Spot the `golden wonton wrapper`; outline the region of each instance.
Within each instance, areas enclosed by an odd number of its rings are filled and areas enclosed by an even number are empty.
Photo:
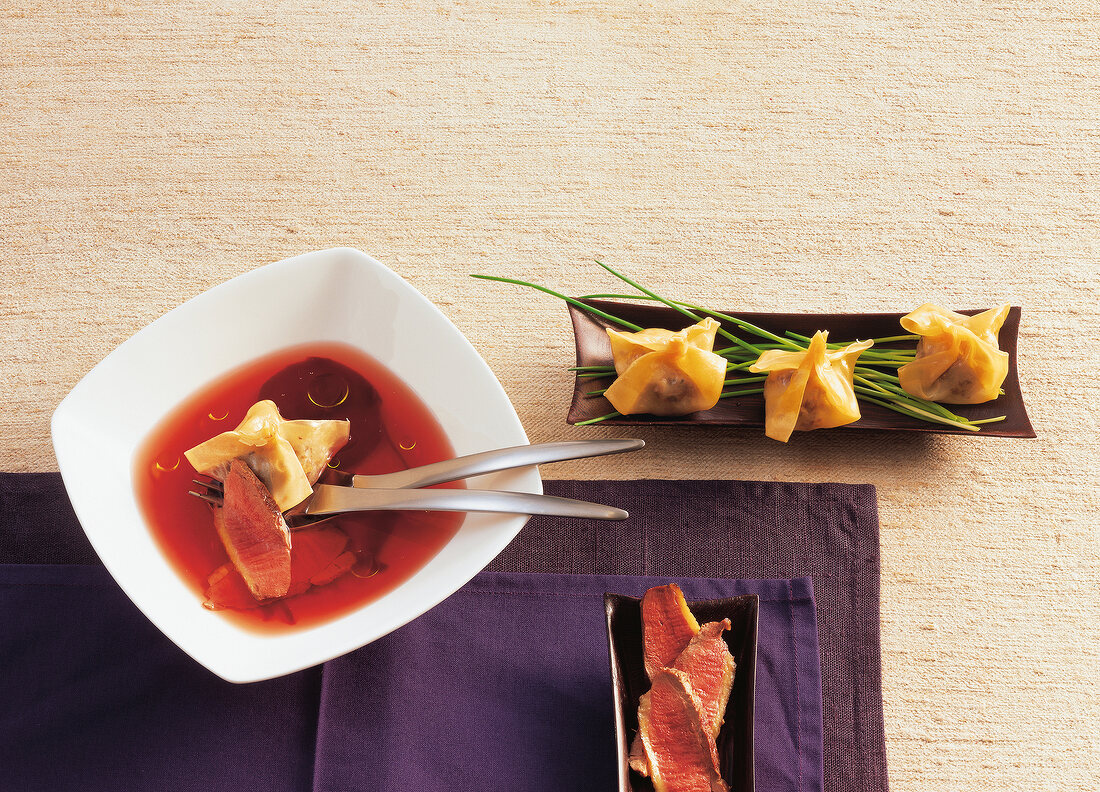
[[[827,350],[827,332],[819,331],[814,336],[807,350],[798,352],[771,350],[764,352],[749,370],[756,373],[769,372],[764,387],[766,415],[766,436],[786,443],[793,432],[840,426],[859,420],[860,412],[853,388],[853,374],[855,363],[861,353],[872,346],[872,341],[857,342],[839,350]]]
[[[618,412],[624,415],[643,413],[661,416],[681,415],[712,408],[717,402],[721,394],[727,367],[725,358],[691,344],[680,336],[668,341],[664,348],[652,351],[635,358],[604,394]]]
[[[248,465],[269,490],[281,511],[292,508],[312,493],[312,485],[317,481],[334,454],[347,443],[350,435],[350,422],[341,420],[283,420],[274,401],[264,400],[253,405],[235,430],[225,432],[186,451],[184,455],[198,472],[223,481],[231,461],[239,457]]]
[[[662,328],[651,328],[631,333],[608,328],[607,332],[610,340],[614,362],[617,374],[622,375],[636,359],[651,352],[667,350],[673,340],[678,339],[707,352],[711,352],[719,325],[713,318],[707,317],[698,323],[678,331],[673,331]]]
[[[921,336],[915,361],[899,368],[898,375],[902,388],[912,395],[932,401],[956,404],[978,404],[998,398],[1000,388],[1008,373],[1009,354],[999,350],[997,335],[1009,311],[1008,305],[972,316],[962,315],[933,304],[926,304],[899,320],[906,330]]]

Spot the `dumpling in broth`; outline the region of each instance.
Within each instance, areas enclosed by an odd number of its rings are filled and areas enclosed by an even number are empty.
[[[932,304],[926,304],[899,320],[906,330],[921,336],[915,360],[899,369],[898,375],[902,388],[912,395],[932,401],[957,404],[977,404],[996,399],[1009,368],[1009,354],[999,350],[997,335],[1009,311],[1008,304],[970,317]]]
[[[765,351],[749,370],[756,373],[769,372],[764,387],[766,421],[765,432],[768,437],[787,443],[793,432],[840,426],[859,420],[860,412],[853,388],[853,374],[855,363],[861,353],[872,346],[872,341],[857,342],[838,350],[827,350],[827,331],[818,331],[806,351],[790,352],[775,350]]]
[[[312,485],[317,481],[334,454],[347,443],[350,435],[350,422],[340,420],[305,420],[285,421],[274,402],[266,399],[253,405],[238,426],[186,451],[184,455],[198,472],[223,481],[233,459],[242,459],[269,490],[281,511],[292,508],[312,493]]]
[[[607,390],[604,394],[618,412],[624,415],[644,413],[660,416],[682,415],[712,408],[720,397],[727,367],[725,358],[691,344],[683,338],[673,338],[661,349],[636,357]]]
[[[622,375],[636,359],[651,352],[667,350],[673,339],[680,339],[691,345],[708,352],[712,351],[716,333],[720,324],[712,318],[708,317],[698,323],[678,331],[674,331],[662,328],[651,328],[632,333],[624,332],[609,328],[608,333],[617,374]]]

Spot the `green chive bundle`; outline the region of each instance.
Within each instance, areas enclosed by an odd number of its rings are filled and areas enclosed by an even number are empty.
[[[599,309],[585,302],[592,299],[647,300],[661,303],[696,323],[708,316],[735,327],[754,339],[745,340],[720,327],[718,333],[732,345],[714,351],[727,360],[727,375],[720,399],[763,394],[762,384],[766,377],[753,375],[746,371],[766,350],[806,351],[811,338],[790,331],[777,335],[736,317],[684,301],[666,299],[600,261],[595,262],[639,293],[633,294],[590,294],[574,298],[544,286],[520,280],[496,276],[474,274],[474,278],[531,288],[562,300],[588,313],[637,333],[644,328]],[[971,420],[953,413],[940,404],[915,397],[903,390],[897,376],[897,369],[914,360],[916,349],[880,348],[881,344],[917,341],[917,335],[899,335],[873,339],[876,346],[862,353],[854,370],[854,389],[858,400],[874,404],[916,419],[976,432],[985,424],[1005,420],[1004,416],[980,420]],[[580,379],[600,379],[616,375],[614,366],[571,367]],[[622,416],[618,411],[576,424],[589,425]],[[587,396],[601,396],[606,388],[588,391]],[[827,344],[830,349],[844,348],[847,342]]]

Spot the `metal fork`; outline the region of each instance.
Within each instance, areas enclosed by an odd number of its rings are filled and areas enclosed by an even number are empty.
[[[300,504],[284,513],[284,518],[290,528],[305,527],[346,512],[381,510],[400,510],[502,513],[557,516],[621,521],[629,516],[625,510],[588,502],[551,496],[499,491],[468,489],[366,489],[328,485],[315,485],[313,494]],[[205,493],[191,492],[195,496],[217,505],[221,503],[221,491],[210,483],[195,481],[208,489]]]
[[[574,441],[515,447],[480,453],[393,473],[370,476],[342,474],[341,479],[352,486],[315,485],[313,495],[283,514],[291,528],[319,522],[323,518],[350,511],[381,510],[417,510],[506,513],[614,520],[627,519],[628,513],[624,510],[577,500],[524,493],[461,489],[426,490],[418,488],[491,472],[546,462],[631,451],[644,447],[644,441],[629,439]],[[222,491],[220,481],[194,479],[205,491],[189,493],[216,505],[221,505]]]
[[[629,452],[645,447],[645,440],[628,438],[613,438],[555,442],[518,446],[481,452],[386,474],[362,475],[330,470],[325,477],[326,483],[363,488],[403,489],[418,488],[508,469],[567,460]]]

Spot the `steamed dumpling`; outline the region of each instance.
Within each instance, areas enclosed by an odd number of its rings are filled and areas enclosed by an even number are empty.
[[[645,413],[662,416],[682,415],[712,408],[720,397],[727,367],[726,360],[712,351],[719,322],[709,317],[678,332],[657,327],[631,333],[607,329],[618,377],[604,395],[622,415]]]
[[[853,386],[853,374],[855,363],[861,353],[872,346],[872,341],[857,342],[839,350],[827,350],[827,332],[818,331],[806,351],[790,352],[778,350],[765,351],[749,370],[756,373],[769,372],[764,387],[766,422],[766,436],[786,443],[793,432],[835,427],[854,422],[861,417]]]
[[[902,388],[912,395],[932,401],[957,404],[976,404],[996,399],[1009,368],[1009,355],[999,349],[997,335],[1009,311],[1008,305],[971,316],[956,313],[933,304],[925,304],[901,319],[901,325],[908,331],[921,336],[915,361],[899,368],[898,375]]]
[[[350,435],[350,422],[334,420],[283,420],[274,401],[264,400],[253,405],[236,429],[221,434],[186,451],[184,455],[198,472],[223,481],[233,459],[242,459],[269,490],[281,511],[292,508],[312,493],[312,485],[317,481],[334,454],[347,443]]]
[[[717,402],[721,394],[727,367],[725,359],[720,356],[689,343],[682,337],[670,339],[663,349],[652,351],[635,358],[604,394],[618,412],[624,415],[643,413],[661,416],[681,415],[712,408]]]
[[[631,333],[608,328],[608,333],[617,374],[622,375],[636,359],[651,352],[667,350],[673,339],[680,339],[688,344],[708,352],[712,351],[716,333],[720,324],[709,316],[698,323],[678,331],[674,331],[661,328],[651,328]]]

